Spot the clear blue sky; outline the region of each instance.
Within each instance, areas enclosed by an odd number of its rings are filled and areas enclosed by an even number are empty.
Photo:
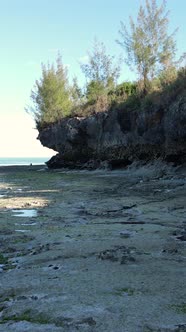
[[[45,63],[54,61],[59,50],[62,55],[64,64],[68,65],[69,71],[71,78],[76,74],[82,82],[82,75],[79,66],[78,61],[86,56],[87,50],[91,48],[94,37],[104,42],[109,53],[115,55],[122,53],[122,49],[117,45],[115,41],[118,37],[118,32],[121,20],[127,24],[130,15],[134,18],[136,17],[140,4],[144,4],[146,0],[23,0],[0,0],[0,44],[1,48],[0,55],[0,157],[5,156],[51,156],[50,150],[42,148],[39,142],[35,139],[37,132],[33,129],[34,123],[30,117],[25,113],[24,108],[29,102],[30,93],[36,79],[39,79],[41,74],[41,62]],[[186,51],[186,26],[185,22],[186,4],[186,0],[167,0],[167,9],[170,10],[170,32],[179,27],[177,35],[178,56]],[[126,66],[124,64],[122,74],[122,79],[126,80],[132,77]]]

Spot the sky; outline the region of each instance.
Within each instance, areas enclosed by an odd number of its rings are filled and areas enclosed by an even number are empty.
[[[41,77],[41,63],[55,62],[58,52],[62,55],[63,63],[68,67],[70,80],[75,75],[82,85],[83,79],[79,64],[87,55],[87,51],[91,49],[95,37],[105,44],[109,54],[117,56],[124,54],[122,49],[115,41],[119,36],[120,20],[128,25],[129,16],[136,18],[140,4],[144,4],[146,0],[22,0],[0,0],[0,119],[0,157],[49,157],[53,155],[54,151],[43,147],[37,139],[38,134],[33,118],[25,112],[25,107],[30,104],[30,94],[36,80]],[[178,58],[186,49],[186,26],[185,22],[186,0],[167,0],[167,9],[171,11],[169,15],[170,23],[170,33],[179,27],[176,37]],[[134,77],[124,63],[120,80],[128,80]]]

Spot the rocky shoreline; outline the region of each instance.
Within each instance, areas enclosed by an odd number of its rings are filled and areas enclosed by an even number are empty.
[[[124,170],[109,171],[99,170],[90,172],[80,171],[47,170],[43,167],[24,167],[0,168],[0,296],[0,331],[5,332],[68,332],[83,331],[90,332],[186,332],[186,278],[185,260],[186,222],[185,218],[186,212],[186,169],[183,165],[176,167],[157,162],[146,165],[132,165]]]

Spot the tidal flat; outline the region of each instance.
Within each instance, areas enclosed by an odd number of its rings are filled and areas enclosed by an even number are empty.
[[[0,167],[0,331],[5,332],[95,332],[186,332],[186,166],[175,167],[158,162],[150,164],[134,164],[125,169],[112,171],[106,170],[87,171],[49,170],[42,166]]]

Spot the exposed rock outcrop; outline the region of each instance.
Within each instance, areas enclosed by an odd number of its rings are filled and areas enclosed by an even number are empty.
[[[72,167],[79,167],[88,162],[88,167],[93,168],[99,166],[100,162],[106,161],[114,167],[128,164],[135,160],[151,160],[159,158],[177,163],[186,161],[186,96],[178,96],[176,100],[166,109],[158,107],[144,111],[133,111],[117,110],[100,113],[95,114],[85,118],[74,118],[64,119],[44,129],[40,130],[38,138],[44,146],[51,148],[59,153],[48,162],[48,167],[61,167],[65,166]]]

